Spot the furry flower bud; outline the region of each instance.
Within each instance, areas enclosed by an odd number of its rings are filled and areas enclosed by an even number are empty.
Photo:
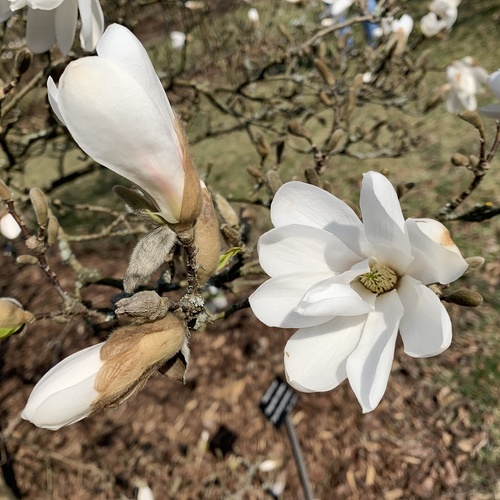
[[[220,253],[220,244],[219,227],[217,217],[209,191],[203,183],[202,188],[203,203],[201,212],[194,229],[194,243],[197,249],[196,260],[198,267],[197,275],[200,285],[204,284],[208,279],[216,270]]]

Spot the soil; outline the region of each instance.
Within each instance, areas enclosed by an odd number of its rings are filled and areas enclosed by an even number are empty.
[[[105,339],[109,332],[97,330],[79,318],[65,325],[46,320],[36,321],[24,334],[11,336],[0,344],[0,412],[2,468],[6,482],[20,499],[133,499],[136,485],[147,483],[157,499],[299,499],[304,498],[286,427],[275,429],[259,409],[260,399],[274,377],[283,374],[283,347],[292,332],[264,327],[247,308],[191,337],[192,361],[185,386],[156,374],[138,395],[121,406],[54,432],[37,428],[18,417],[35,383],[50,367],[69,354]],[[494,409],[478,414],[474,399],[446,380],[445,374],[460,370],[473,373],[472,361],[486,349],[480,340],[468,334],[467,325],[478,318],[454,307],[450,308],[456,325],[453,345],[440,357],[421,361],[406,356],[398,346],[387,393],[376,410],[364,416],[347,382],[331,393],[301,394],[291,416],[300,442],[315,499],[368,499],[431,498],[476,499],[495,498],[495,465],[481,458],[491,444]],[[1,256],[0,295],[15,297],[36,314],[59,308],[59,299],[40,270],[34,266],[18,269],[9,255]],[[117,245],[99,253],[88,251],[79,256],[84,265],[97,268],[118,279],[124,272],[125,259],[116,258],[125,250]],[[94,285],[84,293],[98,306],[109,307],[117,289]],[[51,262],[64,286],[71,284],[72,273],[52,256]]]

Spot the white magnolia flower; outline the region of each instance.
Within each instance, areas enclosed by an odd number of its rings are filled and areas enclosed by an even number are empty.
[[[477,109],[477,105],[476,94],[482,90],[482,84],[487,82],[488,74],[483,68],[478,65],[472,57],[464,57],[463,59],[455,61],[447,68],[447,78],[450,88],[445,103],[446,110],[453,113],[459,113],[465,110],[473,111]]]
[[[391,25],[391,33],[401,33],[406,41],[409,36],[413,28],[413,18],[407,14],[403,14],[400,19],[396,19],[392,20]]]
[[[160,216],[168,222],[175,223],[189,218],[191,205],[199,210],[199,179],[190,159],[181,127],[177,120],[145,49],[134,35],[125,27],[115,24],[107,28],[97,46],[97,56],[87,57],[71,62],[64,71],[57,88],[51,77],[48,81],[49,101],[58,118],[66,125],[74,139],[84,151],[98,162],[136,184],[154,201]]]
[[[0,218],[0,233],[7,238],[12,240],[16,238],[21,234],[21,230],[14,218],[9,212]]]
[[[323,0],[324,5],[325,3],[325,8],[320,15],[321,23],[324,26],[330,26],[344,21],[349,9],[354,2],[354,0]]]
[[[170,34],[171,43],[173,49],[178,50],[182,49],[184,46],[186,42],[186,35],[184,32],[176,31],[172,31]]]
[[[105,344],[101,343],[82,350],[66,358],[55,366],[42,377],[33,390],[21,415],[23,419],[28,420],[38,427],[55,430],[79,421],[86,417],[90,412],[92,403],[99,395],[94,386],[95,379],[99,370],[104,364],[100,357],[100,349]]]
[[[285,183],[276,193],[271,208],[271,219],[275,227],[259,239],[259,256],[261,267],[272,277],[251,295],[250,304],[257,317],[269,326],[299,329],[289,340],[285,348],[284,361],[288,382],[297,389],[306,392],[328,391],[336,387],[347,377],[364,412],[372,411],[379,403],[386,389],[393,359],[397,332],[401,334],[405,352],[412,357],[427,357],[439,354],[451,344],[452,332],[450,319],[440,300],[426,285],[437,282],[447,284],[461,276],[468,267],[443,224],[430,219],[404,219],[395,190],[387,179],[379,173],[370,172],[364,175],[360,201],[363,223],[343,201],[316,187],[298,182]]]
[[[67,54],[73,45],[79,10],[81,22],[80,41],[83,50],[90,52],[94,50],[104,28],[104,19],[102,9],[98,0],[10,0],[11,11],[15,11],[28,6],[26,38],[28,46],[33,53],[41,53],[48,51],[55,43],[63,54]]]
[[[500,70],[495,71],[487,78],[487,83],[490,89],[499,101],[500,99]],[[495,119],[500,121],[500,103],[492,103],[479,109],[483,114],[487,116]]]
[[[457,20],[459,0],[433,0],[429,6],[430,12],[421,18],[421,30],[425,37],[431,37],[443,31],[450,31]]]

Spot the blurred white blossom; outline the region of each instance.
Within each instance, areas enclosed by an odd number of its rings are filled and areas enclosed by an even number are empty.
[[[27,45],[33,53],[43,53],[56,44],[63,54],[67,54],[72,47],[76,30],[78,14],[79,10],[81,23],[80,42],[83,50],[89,52],[94,50],[104,28],[104,17],[99,0],[10,0],[11,11],[15,11],[26,7],[28,8],[27,19],[26,37]]]
[[[21,234],[21,230],[14,218],[9,212],[0,218],[0,233],[5,237],[12,240],[16,238]]]
[[[255,25],[256,26],[258,26],[260,19],[259,13],[257,9],[253,7],[248,10],[247,16],[251,23]]]
[[[500,102],[500,70],[495,71],[487,78],[487,83],[491,91],[496,97]],[[480,110],[483,114],[487,116],[495,119],[500,121],[500,103],[492,103],[480,108]]]
[[[134,35],[125,27],[114,24],[105,31],[97,46],[98,56],[86,57],[72,62],[68,65],[60,79],[58,88],[51,77],[48,81],[49,101],[58,118],[64,123],[79,146],[93,159],[136,184],[143,192],[144,204],[153,205],[149,213],[155,213],[169,223],[192,220],[198,216],[201,204],[200,183],[197,173],[191,162],[182,126],[175,115],[145,49]]]
[[[391,368],[398,330],[401,334],[406,354],[415,357],[427,357],[439,354],[451,344],[452,332],[450,319],[438,296],[426,286],[432,283],[450,283],[462,275],[468,267],[443,224],[430,219],[404,219],[395,190],[387,179],[379,173],[370,172],[364,175],[360,201],[363,223],[343,201],[316,187],[298,182],[285,183],[277,192],[271,205],[271,219],[275,228],[261,236],[259,243],[260,265],[271,278],[250,296],[250,304],[257,317],[269,326],[299,329],[289,340],[285,348],[284,361],[287,379],[292,386],[304,392],[328,391],[336,387],[347,378],[364,412],[372,411],[379,403],[386,389]]]
[[[325,3],[325,8],[320,16],[322,26],[330,26],[342,22],[345,18],[349,9],[354,2],[354,0],[323,0],[324,5]]]
[[[445,103],[446,110],[453,113],[459,113],[465,110],[473,111],[477,109],[477,103],[476,94],[482,90],[482,84],[486,83],[489,74],[481,67],[476,62],[473,58],[468,56],[460,60],[454,61],[451,65],[447,67],[447,78],[449,89]]]
[[[443,31],[450,31],[457,20],[458,14],[458,5],[460,4],[460,0],[433,0],[429,6],[429,13],[422,17],[420,26],[422,33],[427,37],[432,37]]]
[[[186,39],[186,35],[184,32],[176,31],[171,31],[170,36],[172,48],[178,50],[185,46]]]
[[[100,357],[100,352],[104,342],[77,352],[63,360],[46,373],[34,388],[22,413],[22,418],[31,422],[38,427],[55,430],[79,421],[86,417],[91,410],[92,404],[99,394],[94,385],[97,374],[104,363]]]

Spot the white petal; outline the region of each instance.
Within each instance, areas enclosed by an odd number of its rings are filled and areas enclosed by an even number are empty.
[[[51,10],[55,9],[61,5],[65,0],[28,0],[24,3],[29,7],[33,9],[47,10]]]
[[[0,218],[0,233],[5,237],[12,240],[16,238],[21,234],[21,230],[14,218],[10,213],[8,213]]]
[[[182,151],[177,134],[174,128],[175,117],[164,90],[145,49],[138,39],[126,28],[117,24],[112,24],[106,30],[97,44],[97,54],[104,59],[108,59],[120,67],[139,83],[139,84],[155,103],[165,120],[169,125],[168,140],[175,145],[180,165],[183,161]]]
[[[78,6],[80,14],[81,23],[80,38],[80,42],[83,50],[90,52],[94,50],[104,30],[104,18],[102,9],[99,0],[78,0]]]
[[[376,298],[375,311],[368,315],[359,343],[347,361],[347,372],[350,384],[362,408],[364,413],[374,410],[385,393],[391,369],[398,329],[403,312],[403,307],[395,289]]]
[[[9,0],[10,4],[10,8],[13,12],[20,9],[25,8],[23,7],[27,6],[27,0]]]
[[[407,14],[403,14],[400,19],[399,22],[399,27],[403,32],[406,38],[408,38],[413,28],[413,20],[411,16]]]
[[[397,195],[392,185],[386,177],[376,172],[369,172],[364,174],[361,192],[360,202],[366,237],[372,245],[374,252],[372,256],[376,258],[380,264],[386,265],[397,272],[402,273],[413,259],[411,255],[411,248],[403,216]]]
[[[259,260],[261,265],[265,272],[271,277],[294,272],[317,272],[321,271],[328,272],[341,272],[348,269],[361,260],[360,256],[353,252],[339,239],[334,235],[324,230],[314,227],[295,224],[274,228],[260,237],[258,246]]]
[[[265,324],[269,326],[288,328],[297,328],[316,325],[326,321],[331,318],[330,314],[325,317],[305,317],[293,311],[310,287],[325,278],[325,273],[305,273],[303,274],[293,274],[272,278],[261,285],[249,298],[250,305],[257,318]]]
[[[448,284],[460,277],[467,270],[468,265],[461,255],[459,250],[451,239],[448,229],[440,222],[430,219],[407,219],[406,223],[412,247],[412,253],[415,258],[405,272],[426,285],[432,283]]]
[[[451,89],[448,93],[445,102],[445,107],[448,112],[457,114],[465,110],[465,107],[455,91],[455,90]]]
[[[64,124],[64,121],[58,106],[58,100],[59,92],[57,87],[50,75],[47,81],[48,99],[51,106],[54,112],[60,121]]]
[[[332,4],[331,9],[331,15],[337,17],[335,16],[340,16],[345,15],[348,9],[349,9],[353,2],[353,0],[337,0]]]
[[[365,240],[362,222],[352,209],[345,203],[336,197],[317,187],[301,182],[288,182],[283,185],[275,195],[271,208],[271,219],[275,227],[291,224],[299,224],[311,226],[323,229],[335,235],[341,240],[352,250],[360,255],[363,255],[363,244]]]
[[[310,316],[333,317],[338,315],[343,316],[358,316],[372,311],[373,307],[365,302],[349,285],[334,283],[326,280],[311,287],[306,293],[295,309],[296,312],[304,316]]]
[[[65,0],[55,11],[55,28],[57,45],[60,51],[65,55],[69,52],[73,44],[76,30],[77,18],[77,0]]]
[[[405,353],[414,357],[426,357],[438,355],[449,347],[452,339],[452,328],[449,316],[444,306],[434,292],[409,276],[404,276],[400,281],[398,288],[398,293],[404,308],[404,315],[400,324],[400,333],[403,340]]]
[[[182,164],[175,162],[179,160],[177,148],[169,139],[171,125],[165,121],[156,104],[142,87],[122,69],[108,60],[98,57],[86,57],[70,63],[61,77],[57,102],[60,113],[73,137],[80,147],[95,160],[138,185],[150,195],[157,203],[163,216],[170,222],[178,222],[180,214],[184,184],[184,172]]]
[[[480,108],[480,112],[486,116],[498,120],[500,120],[500,104],[496,103],[492,103]]]
[[[171,45],[172,43],[172,48],[176,50],[179,50],[185,45],[186,41],[186,34],[183,32],[177,31],[173,31],[170,33]]]
[[[28,8],[27,18],[26,41],[27,45],[34,54],[46,52],[56,43],[55,22],[55,10],[35,10]]]
[[[422,17],[420,25],[421,30],[425,37],[432,37],[436,35],[442,29],[442,25],[438,21],[436,14],[432,12],[430,12]]]
[[[500,98],[500,70],[496,70],[498,71],[493,72],[488,78],[487,82],[490,89],[495,95],[499,100]]]
[[[298,330],[288,341],[284,350],[284,363],[287,380],[294,388],[304,392],[321,392],[333,389],[341,383],[347,376],[346,367],[346,360],[358,344],[367,317],[368,316],[338,317],[322,325]]]
[[[100,350],[104,342],[80,351],[66,358],[46,373],[34,388],[23,411],[21,416],[39,427],[56,430],[63,426],[76,422],[84,418],[89,412],[92,403],[98,395],[94,387],[95,378],[103,363],[100,357]]]

